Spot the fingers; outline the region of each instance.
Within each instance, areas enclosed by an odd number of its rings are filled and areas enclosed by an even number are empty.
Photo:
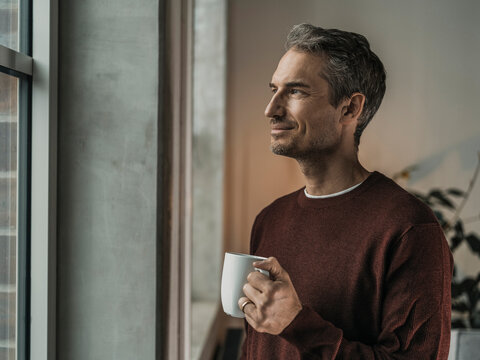
[[[241,311],[242,310],[244,312],[247,318],[251,318],[251,314],[255,311],[255,304],[247,297],[241,297],[238,302],[238,305]]]
[[[245,296],[238,300],[238,305],[245,314],[245,319],[256,331],[268,333],[274,335],[278,335],[289,325],[302,309],[302,305],[291,280],[287,272],[280,265],[276,258],[271,257],[266,260],[254,263],[255,267],[269,272],[270,278],[256,271],[250,273],[247,278],[247,282],[243,288]]]
[[[243,287],[243,291],[246,296],[247,297],[255,303],[257,303],[259,299],[262,294],[262,292],[255,287],[250,284],[251,283],[245,283]]]
[[[260,292],[265,292],[271,284],[268,283],[271,283],[270,279],[265,275],[257,271],[255,271],[250,273],[247,277],[247,283],[249,284]]]
[[[268,271],[270,273],[270,277],[274,280],[284,280],[286,276],[288,276],[278,261],[275,257],[270,257],[265,260],[253,263],[253,266],[258,268],[264,270]]]

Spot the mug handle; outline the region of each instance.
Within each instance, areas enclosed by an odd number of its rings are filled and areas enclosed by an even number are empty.
[[[259,272],[268,277],[269,277],[269,272],[265,270],[257,268],[254,268],[255,271]]]

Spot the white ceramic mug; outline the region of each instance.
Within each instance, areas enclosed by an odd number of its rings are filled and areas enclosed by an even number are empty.
[[[243,289],[244,284],[247,283],[247,277],[250,272],[258,271],[268,276],[270,272],[253,267],[253,262],[265,260],[266,258],[252,255],[237,253],[232,253],[226,252],[225,256],[222,275],[221,290],[221,297],[223,309],[225,313],[233,317],[244,318],[245,316],[238,305],[238,300],[244,296]]]

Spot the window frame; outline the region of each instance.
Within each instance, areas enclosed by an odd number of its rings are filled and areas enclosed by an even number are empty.
[[[157,341],[159,348],[156,356],[160,359],[168,359],[189,360],[190,356],[191,331],[190,327],[191,315],[191,234],[192,212],[191,200],[192,196],[192,135],[191,120],[192,78],[193,0],[165,0],[161,9],[164,14],[162,18],[162,29],[166,36],[160,40],[160,52],[166,55],[160,62],[160,71],[159,102],[160,106],[159,131],[162,137],[162,147],[159,154],[159,197],[158,201],[164,205],[159,213],[161,228],[161,244],[158,248],[157,259],[161,263],[157,278],[157,307],[160,311],[160,315],[157,319],[158,326]]]
[[[22,360],[29,359],[29,351],[28,345],[30,316],[29,311],[29,247],[30,241],[29,230],[29,218],[30,210],[29,193],[30,167],[29,150],[30,146],[29,139],[31,99],[31,77],[0,65],[0,72],[17,80],[17,111],[16,130],[17,166],[15,172],[16,174],[10,179],[15,179],[16,197],[16,205],[15,264],[16,269],[15,294],[15,334],[15,345],[16,359]]]
[[[30,255],[31,236],[30,227],[30,180],[31,148],[30,144],[31,134],[31,93],[32,77],[19,77],[19,107],[17,131],[18,144],[17,183],[17,211],[18,215],[17,220],[17,325],[17,360],[30,359],[30,346],[29,342],[30,336]]]
[[[17,98],[18,109],[17,116],[17,169],[16,184],[17,202],[16,209],[17,213],[16,256],[16,326],[15,349],[16,359],[25,360],[30,358],[30,243],[30,159],[31,149],[30,145],[31,113],[32,104],[31,99],[33,60],[31,56],[32,33],[31,14],[31,0],[19,0],[19,26],[18,31],[19,51],[0,45],[0,72],[18,79]]]
[[[32,76],[32,116],[31,139],[31,186],[30,190],[31,198],[31,274],[30,311],[31,315],[30,332],[30,353],[35,355],[35,359],[42,360],[54,360],[56,356],[56,226],[57,170],[57,118],[58,58],[58,0],[35,0],[32,7],[32,58],[34,58]]]
[[[56,315],[56,184],[57,154],[57,98],[58,0],[20,0],[20,20],[32,24],[25,30],[20,30],[20,52],[0,45],[0,71],[20,78],[20,96],[31,96],[30,108],[19,107],[19,124],[26,124],[17,130],[20,137],[30,137],[22,151],[19,146],[19,155],[20,159],[18,171],[19,207],[23,213],[19,218],[19,237],[28,241],[17,241],[23,244],[19,250],[24,255],[19,257],[19,267],[26,269],[26,276],[20,276],[17,285],[19,290],[17,315],[17,358],[22,360],[30,358],[30,354],[35,354],[35,359],[44,360],[54,360],[56,356],[55,329]],[[20,318],[18,309],[24,312],[24,322],[18,320]]]

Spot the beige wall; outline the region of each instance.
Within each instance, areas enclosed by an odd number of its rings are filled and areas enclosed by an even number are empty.
[[[268,122],[262,114],[271,94],[267,85],[282,53],[284,40],[290,28],[297,23],[308,22],[325,27],[335,27],[364,34],[384,63],[388,72],[387,92],[382,106],[363,136],[360,148],[360,159],[369,170],[378,170],[390,176],[410,164],[419,164],[419,169],[405,186],[423,191],[434,186],[466,188],[476,163],[476,152],[480,150],[480,116],[477,111],[480,76],[478,69],[480,62],[480,23],[476,20],[480,10],[480,3],[475,1],[419,1],[412,0],[393,2],[366,0],[360,2],[354,0],[326,1],[230,0],[229,11],[227,103],[227,156],[226,221],[225,226],[226,250],[247,252],[250,230],[256,214],[278,196],[294,190],[303,185],[302,178],[294,161],[272,155],[269,150]],[[463,272],[478,272],[480,261],[461,249],[456,257]],[[478,184],[463,214],[472,215],[480,214],[480,184]],[[480,233],[480,222],[469,225],[469,229]]]

